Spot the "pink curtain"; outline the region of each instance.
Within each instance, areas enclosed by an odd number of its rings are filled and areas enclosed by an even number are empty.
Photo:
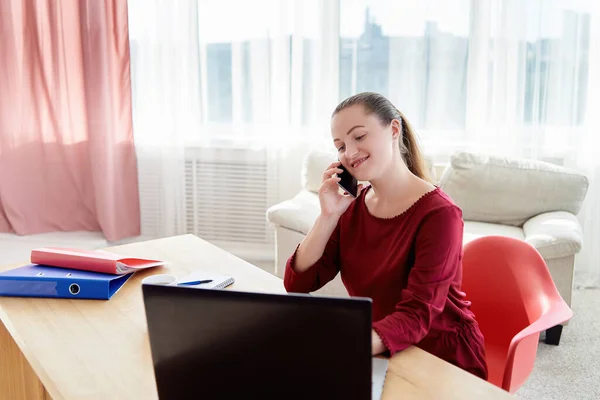
[[[140,220],[135,150],[133,144],[127,11],[127,0],[0,0],[0,231],[23,235],[54,231],[102,231],[109,241],[139,235]]]

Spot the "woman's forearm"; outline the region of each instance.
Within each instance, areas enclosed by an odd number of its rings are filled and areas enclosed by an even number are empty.
[[[339,217],[332,217],[320,215],[307,235],[301,243],[296,253],[294,269],[297,273],[301,273],[307,270],[319,260],[322,256],[326,247],[327,243],[336,227]]]

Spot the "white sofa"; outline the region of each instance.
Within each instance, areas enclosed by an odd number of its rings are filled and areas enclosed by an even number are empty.
[[[576,217],[587,192],[588,179],[580,173],[553,164],[532,160],[514,159],[463,152],[456,152],[436,183],[462,208],[465,223],[464,242],[486,235],[512,236],[526,241],[534,246],[544,258],[555,283],[564,300],[570,305],[574,272],[574,260],[582,245],[582,234],[580,225]],[[336,159],[334,153],[312,151],[305,158],[301,175],[302,189],[296,196],[273,206],[267,212],[267,218],[275,228],[276,242],[276,274],[281,277],[287,260],[312,226],[320,211],[317,194],[323,170]],[[338,275],[336,279],[321,289],[318,293],[342,296],[347,295]],[[561,327],[558,327],[557,337],[549,340],[558,342]]]

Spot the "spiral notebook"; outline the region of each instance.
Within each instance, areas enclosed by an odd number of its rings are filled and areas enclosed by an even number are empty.
[[[235,281],[233,277],[204,271],[195,271],[179,280],[178,284],[181,285],[182,283],[200,281],[210,281],[210,282],[193,285],[186,284],[185,286],[189,287],[193,287],[207,289],[222,289],[234,283]]]

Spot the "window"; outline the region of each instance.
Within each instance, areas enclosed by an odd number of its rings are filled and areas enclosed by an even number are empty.
[[[401,109],[430,147],[446,153],[463,145],[488,141],[490,147],[504,146],[513,148],[542,149],[553,154],[573,143],[571,129],[584,123],[587,98],[590,25],[589,3],[580,2],[574,5],[569,1],[528,2],[524,5],[504,0],[471,1],[467,0],[429,0],[400,5],[380,0],[340,0],[340,25],[339,92],[340,100],[358,92],[371,91],[382,93]],[[541,155],[537,150],[524,150],[520,155]]]
[[[462,129],[465,124],[467,61],[469,44],[469,0],[415,2],[402,7],[390,2],[342,0],[340,16],[340,98],[345,98],[355,93],[366,91],[374,91],[383,94],[396,104],[416,127],[427,129]]]
[[[577,126],[583,123],[587,100],[589,47],[590,31],[590,17],[588,13],[565,9],[560,11],[554,19],[556,25],[546,31],[540,31],[538,36],[524,41],[520,44],[525,54],[525,87],[523,93],[524,108],[523,123],[528,124],[545,124],[553,126]]]
[[[566,129],[580,126],[586,118],[590,29],[590,7],[593,2],[559,0],[521,3],[507,0],[425,0],[417,2],[392,2],[384,0],[274,0],[199,2],[192,0],[156,3],[148,10],[145,2],[130,0],[130,31],[134,96],[134,110],[162,110],[161,102],[176,103],[171,115],[165,116],[165,126],[138,126],[137,130],[159,135],[169,128],[166,119],[176,120],[187,132],[186,141],[253,141],[260,144],[280,138],[295,130],[308,134],[327,136],[328,117],[338,102],[358,92],[375,91],[383,94],[402,110],[426,143],[452,150],[463,144],[489,140],[492,146],[506,144],[538,148],[550,145],[557,150],[572,142]]]
[[[263,137],[271,128],[292,125],[305,126],[311,124],[314,118],[314,103],[313,98],[316,94],[315,71],[318,60],[315,55],[318,48],[318,31],[314,19],[318,18],[321,2],[317,0],[305,1],[293,1],[265,0],[249,3],[229,0],[216,2],[202,2],[198,4],[198,14],[200,53],[200,84],[202,88],[203,122],[206,130],[223,137]],[[235,16],[230,12],[236,8]]]

